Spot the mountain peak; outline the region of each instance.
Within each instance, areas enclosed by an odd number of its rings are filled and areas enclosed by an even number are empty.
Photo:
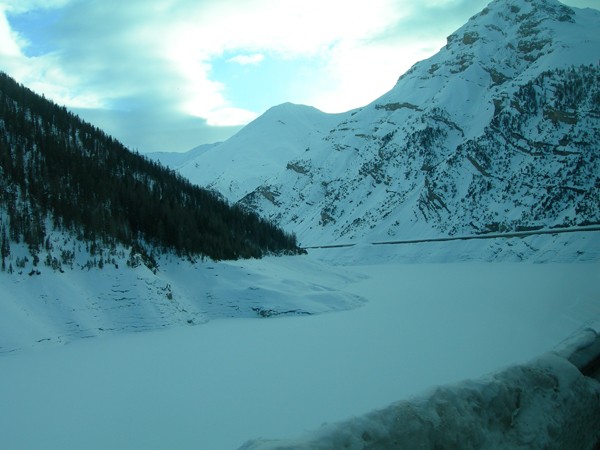
[[[520,38],[526,38],[534,36],[551,23],[575,23],[575,10],[564,5],[556,0],[494,0],[478,14],[474,16],[460,29],[449,37],[449,44],[458,37],[463,39],[463,43],[469,45],[476,42],[475,36],[465,36],[460,33],[465,33],[471,28],[487,30],[503,31],[506,36],[513,34]]]
[[[494,57],[491,62],[510,57],[510,65],[515,65],[515,69],[521,70],[545,55],[553,51],[552,47],[556,47],[554,40],[567,36],[576,30],[576,11],[554,0],[494,0],[478,14],[474,16],[462,27],[448,37],[445,49],[451,52],[472,53],[473,48],[477,49],[479,57],[486,49],[489,57]]]
[[[339,115],[325,114],[311,107],[287,103],[272,108],[225,143],[207,153],[181,174],[220,191],[231,201],[238,202],[299,235],[303,243],[335,243],[359,240],[419,239],[452,235],[459,236],[600,223],[599,188],[600,158],[598,145],[600,81],[600,11],[567,7],[555,0],[495,0],[449,37],[447,45],[432,57],[416,64],[400,78],[392,90],[365,107]]]
[[[235,202],[265,182],[278,170],[284,170],[288,161],[305,152],[314,140],[318,140],[331,130],[339,121],[340,114],[327,114],[311,106],[296,104],[288,102],[272,107],[249,124],[228,140],[195,157],[189,159],[177,167],[180,173],[195,183],[217,191],[230,201]]]
[[[398,80],[393,89],[369,105],[343,117],[325,137],[289,162],[284,170],[241,200],[248,206],[296,232],[303,241],[334,242],[349,239],[378,239],[478,233],[514,230],[524,227],[561,226],[600,221],[598,206],[589,202],[598,189],[595,183],[597,140],[589,131],[598,129],[596,97],[598,90],[597,63],[600,58],[600,11],[567,7],[555,0],[495,0],[449,37],[447,45],[432,57],[416,64]]]
[[[522,20],[526,14],[537,13],[546,14],[554,18],[562,21],[569,20],[567,17],[574,14],[574,10],[568,7],[557,0],[494,0],[479,14],[483,15],[494,10],[507,12],[513,14],[516,20]]]
[[[446,91],[447,85],[456,88],[456,83],[463,83],[463,90],[473,90],[473,86],[487,85],[492,88],[502,86],[507,82],[531,78],[551,68],[576,66],[600,60],[600,40],[595,29],[600,20],[600,12],[595,10],[584,10],[568,7],[555,0],[495,0],[447,38],[447,45],[431,58],[417,63],[408,71],[400,77],[395,88],[376,102],[407,102],[420,106],[439,99],[443,94],[458,99],[455,90]]]

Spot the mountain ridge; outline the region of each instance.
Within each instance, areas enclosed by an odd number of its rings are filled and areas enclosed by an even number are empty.
[[[567,7],[554,0],[518,1],[496,0],[448,37],[448,43],[438,54],[416,64],[400,78],[393,89],[365,107],[346,113],[330,133],[243,199],[241,203],[296,233],[304,244],[362,240],[383,240],[401,237],[417,238],[514,230],[518,227],[570,225],[599,222],[600,213],[592,200],[598,196],[598,118],[600,42],[594,31],[600,26],[600,11]],[[494,152],[493,148],[505,148],[506,152]],[[547,211],[539,208],[540,203],[548,206]]]
[[[234,204],[244,196],[268,180],[274,173],[285,168],[288,161],[301,154],[314,140],[327,133],[339,120],[340,114],[327,114],[311,106],[288,103],[272,107],[225,142],[215,144],[199,155],[187,152],[186,162],[174,163],[166,160],[162,154],[148,154],[150,158],[164,162],[170,167],[194,183],[217,192]],[[231,167],[243,167],[245,175],[238,177],[232,175]]]

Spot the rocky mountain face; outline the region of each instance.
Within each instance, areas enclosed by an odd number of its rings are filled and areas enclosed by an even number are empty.
[[[288,139],[267,131],[264,138],[274,146],[289,139],[302,143],[291,158],[271,166],[262,183],[253,188],[247,180],[255,176],[240,166],[223,166],[216,184],[246,186],[233,196],[224,194],[297,234],[303,245],[398,239],[411,239],[581,225],[600,222],[600,39],[600,12],[596,10],[569,8],[554,0],[496,0],[453,34],[438,54],[413,66],[387,94],[361,109],[335,116],[320,115],[334,126],[309,135],[303,124],[287,120]],[[231,151],[255,156],[259,149],[239,143]]]

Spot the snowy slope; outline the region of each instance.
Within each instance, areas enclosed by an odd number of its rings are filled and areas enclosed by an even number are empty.
[[[109,255],[106,250],[95,254],[96,264],[91,266],[89,253],[76,249],[79,244],[75,241],[75,257],[58,270],[44,263],[32,268],[30,261],[23,268],[15,267],[14,273],[0,272],[0,354],[73,342],[85,338],[202,324],[214,319],[229,317],[252,318],[298,315],[309,315],[355,308],[363,305],[364,300],[346,292],[344,288],[356,278],[342,268],[334,268],[314,260],[301,257],[267,257],[260,260],[245,260],[226,262],[192,261],[167,254],[158,258],[158,268],[148,268],[139,256],[135,257],[133,266],[126,252],[118,249]],[[26,260],[27,249],[21,246],[21,255],[17,260]],[[54,238],[62,243],[64,236],[55,233]],[[96,266],[99,259],[106,261],[101,269]],[[40,260],[46,261],[46,253],[40,252]],[[13,246],[13,252],[19,252],[19,246]]]
[[[95,264],[90,264],[90,256],[77,242],[64,244],[66,238],[58,233],[53,235],[52,245],[74,250],[75,257],[57,270],[47,263],[49,252],[43,251],[38,255],[42,263],[35,267],[28,261],[12,273],[0,272],[0,354],[73,342],[86,338],[201,324],[224,317],[255,318],[317,314],[360,308],[366,300],[349,292],[351,285],[363,277],[348,268],[356,265],[383,266],[401,263],[498,262],[563,263],[600,261],[600,231],[583,231],[569,234],[516,237],[504,239],[466,240],[389,245],[360,245],[349,247],[309,250],[309,256],[279,257],[227,262],[191,261],[167,255],[158,259],[158,269],[146,267],[140,257],[135,257],[135,267],[131,267],[131,258],[124,249],[110,253],[104,250],[94,254]],[[15,259],[25,261],[29,251],[23,246],[14,246]],[[104,259],[103,269],[98,268],[99,259]]]
[[[194,149],[184,155],[185,161],[172,161],[160,153],[147,155],[177,170],[195,184],[218,191],[230,201],[235,202],[267,181],[272,175],[285,169],[288,162],[304,152],[314,141],[319,140],[331,130],[339,121],[340,115],[326,114],[312,107],[287,103],[272,108],[225,142],[213,146],[200,154]]]
[[[219,141],[218,143],[204,144],[198,146],[186,152],[176,153],[178,152],[155,152],[146,154],[147,157],[161,163],[161,164],[170,168],[176,170],[193,159],[199,157],[211,149],[221,144]]]
[[[554,0],[497,0],[449,37],[447,44],[438,54],[417,64],[402,77],[390,92],[359,110],[340,115],[332,127],[333,116],[315,133],[316,122],[309,127],[296,125],[283,128],[275,116],[288,114],[276,108],[210,153],[211,162],[192,172],[189,166],[180,172],[194,181],[220,189],[230,200],[238,200],[296,234],[304,245],[500,232],[538,227],[569,226],[600,222],[600,208],[596,199],[600,196],[600,67],[600,11],[569,8]],[[263,123],[273,128],[260,130],[265,139],[257,146],[244,137]],[[212,159],[222,146],[245,160],[227,157]],[[297,142],[287,154],[275,149],[292,141]]]

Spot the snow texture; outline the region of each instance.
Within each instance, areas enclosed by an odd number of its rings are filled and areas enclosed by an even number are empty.
[[[570,8],[554,0],[496,0],[448,38],[447,45],[434,56],[418,63],[401,77],[393,89],[365,107],[339,115],[328,115],[305,106],[287,104],[275,107],[226,142],[178,167],[179,172],[195,183],[217,189],[232,202],[239,201],[296,234],[304,246],[479,234],[533,228],[565,227],[600,222],[598,175],[600,168],[600,112],[598,108],[600,69],[600,12],[593,9]]]
[[[165,164],[197,184],[216,191],[225,196],[230,202],[235,202],[267,181],[273,174],[285,169],[288,162],[304,152],[314,140],[322,138],[339,120],[340,114],[326,114],[312,107],[286,103],[270,109],[225,142],[196,148],[185,154],[173,157],[160,153],[152,153],[148,156]]]
[[[185,449],[364,448],[593,448],[600,436],[600,389],[597,381],[580,373],[597,355],[600,327],[600,232],[592,228],[575,232],[488,239],[377,245],[373,242],[496,233],[541,227],[569,227],[599,223],[598,71],[600,11],[569,8],[553,0],[496,0],[451,36],[439,54],[414,66],[388,94],[359,110],[332,116],[306,106],[287,104],[273,108],[224,143],[199,147],[186,156],[154,155],[196,183],[219,191],[230,201],[252,207],[299,236],[304,246],[352,243],[352,247],[309,249],[308,255],[232,262],[188,261],[164,254],[156,268],[128,264],[123,249],[116,249],[100,270],[85,261],[92,256],[66,235],[51,237],[75,249],[69,269],[59,271],[45,265],[16,267],[12,274],[0,272],[0,449]],[[13,252],[22,260],[28,253],[24,247]]]
[[[482,379],[437,388],[428,394],[411,400],[396,403],[388,407],[348,421],[325,426],[301,440],[289,441],[256,441],[245,444],[240,450],[329,450],[338,449],[359,450],[460,448],[467,449],[592,449],[600,439],[600,384],[597,380],[585,377],[569,362],[553,354],[549,354],[528,364],[511,367]]]
[[[107,264],[101,269],[84,267],[85,256],[82,252],[72,268],[66,267],[61,273],[43,265],[34,269],[27,268],[11,274],[0,272],[0,288],[2,299],[0,303],[0,354],[13,352],[33,347],[45,347],[97,336],[153,330],[174,326],[202,324],[210,320],[228,317],[269,317],[291,315],[309,315],[354,308],[363,304],[365,300],[345,292],[343,288],[355,278],[342,267],[337,269],[308,258],[278,257],[233,262],[191,261],[167,255],[159,259],[158,270],[152,270],[142,264],[130,268],[123,258]]]

